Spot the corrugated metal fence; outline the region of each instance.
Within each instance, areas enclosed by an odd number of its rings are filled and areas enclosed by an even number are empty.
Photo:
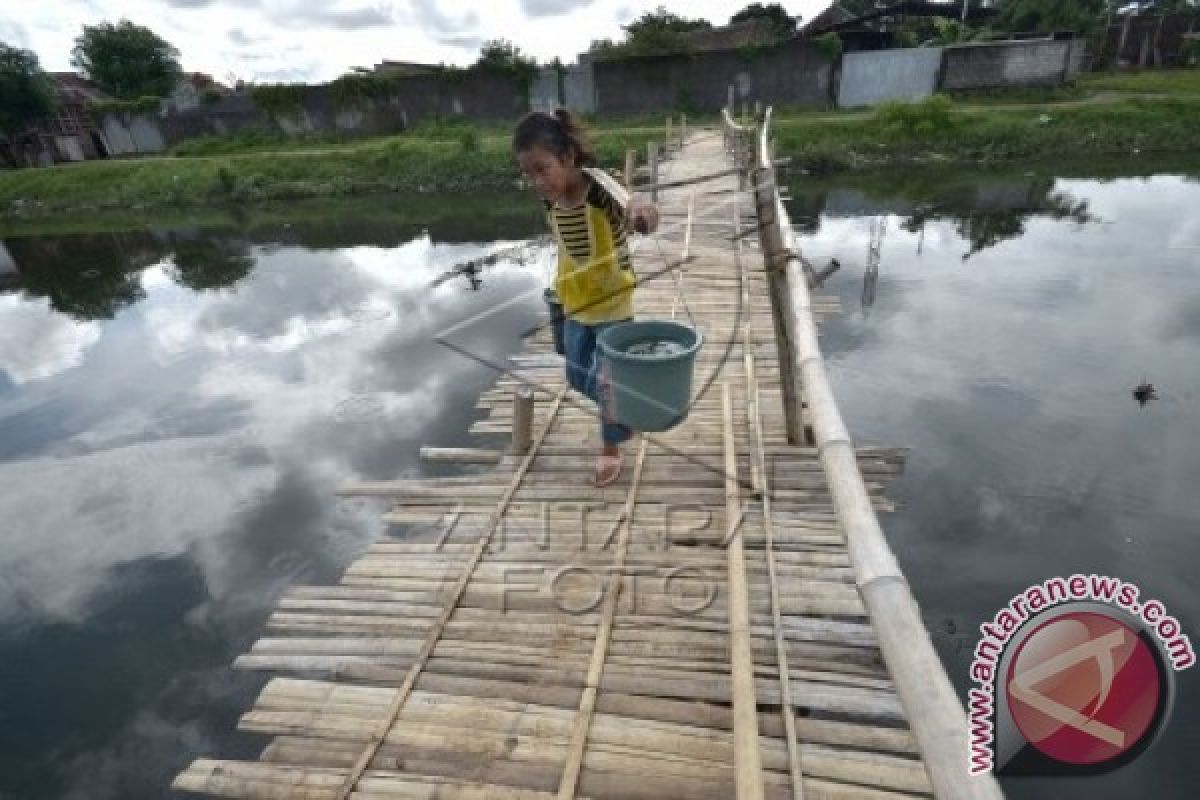
[[[893,100],[917,100],[930,96],[936,91],[943,53],[942,48],[911,48],[879,51],[847,53],[843,56],[837,103],[842,108],[873,105]]]

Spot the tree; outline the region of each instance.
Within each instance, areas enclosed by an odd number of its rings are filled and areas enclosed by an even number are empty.
[[[773,3],[766,5],[755,2],[733,15],[730,20],[731,24],[761,19],[771,22],[775,33],[781,38],[791,37],[796,31],[798,19],[790,16],[784,7],[778,3]]]
[[[1006,0],[1000,5],[997,17],[989,24],[997,30],[1014,33],[1066,31],[1073,31],[1083,34],[1090,34],[1102,25],[1109,5],[1105,0]]]
[[[145,96],[164,97],[176,87],[182,73],[178,50],[149,29],[124,19],[116,24],[106,22],[92,26],[84,25],[82,34],[76,38],[71,60],[72,65],[81,70],[101,88],[120,99],[133,100]]]
[[[653,55],[686,52],[689,48],[685,35],[692,32],[712,30],[712,24],[703,19],[689,19],[670,12],[663,6],[659,6],[655,11],[647,12],[622,28],[626,33],[626,42],[618,48],[626,55]]]
[[[42,69],[36,55],[32,52],[0,43],[0,132],[12,134],[19,132],[32,122],[50,113],[55,107],[57,100],[52,81]]]
[[[537,65],[536,59],[526,55],[508,39],[495,39],[485,42],[475,63],[474,67],[524,71],[536,69]]]

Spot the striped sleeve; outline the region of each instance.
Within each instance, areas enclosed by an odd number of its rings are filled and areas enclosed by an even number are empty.
[[[627,219],[624,208],[597,182],[593,180],[588,193],[587,202],[592,205],[602,210],[612,229],[614,244],[619,265],[622,269],[632,270],[632,261],[627,241]]]
[[[600,208],[605,212],[615,234],[623,234],[626,223],[626,217],[624,209],[599,182],[593,180],[589,189],[587,203]]]

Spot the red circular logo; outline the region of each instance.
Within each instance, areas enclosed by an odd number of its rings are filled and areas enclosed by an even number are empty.
[[[1011,718],[1026,740],[1048,757],[1067,764],[1094,765],[1122,756],[1153,732],[1164,688],[1156,655],[1142,637],[1123,622],[1101,613],[1080,611],[1059,615],[1036,628],[1022,641],[1010,663],[1005,683]]]

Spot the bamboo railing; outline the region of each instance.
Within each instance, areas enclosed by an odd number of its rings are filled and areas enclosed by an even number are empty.
[[[968,775],[968,727],[965,714],[923,624],[919,608],[882,531],[857,464],[854,445],[841,418],[820,353],[807,278],[803,272],[788,216],[776,186],[769,135],[772,109],[768,108],[757,126],[738,126],[728,108],[723,113],[723,132],[727,148],[752,183],[759,203],[760,236],[774,304],[785,409],[790,440],[794,426],[801,426],[801,409],[807,408],[812,437],[824,469],[839,522],[844,530],[857,586],[937,797],[970,800],[993,800],[1004,797],[993,775],[975,777]]]

